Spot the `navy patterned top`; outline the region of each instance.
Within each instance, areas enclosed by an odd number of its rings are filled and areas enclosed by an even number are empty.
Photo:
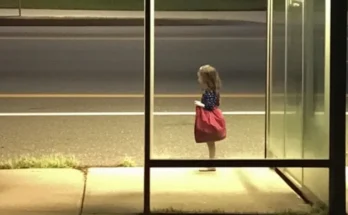
[[[207,90],[206,89],[202,95],[201,102],[205,105],[204,109],[212,111],[215,107],[219,107],[220,103],[219,105],[220,101],[219,94],[213,91]]]

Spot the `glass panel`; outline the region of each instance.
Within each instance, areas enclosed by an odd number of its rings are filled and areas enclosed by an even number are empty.
[[[153,152],[153,159],[208,159],[209,153],[208,149],[205,144],[196,144],[194,141],[193,127],[194,123],[194,116],[155,116],[155,142]],[[227,129],[231,129],[228,134],[229,136],[226,140],[216,145],[216,155],[218,159],[227,159],[262,158],[263,148],[262,142],[264,135],[263,126],[264,116],[237,116],[225,115]],[[159,130],[162,132],[157,132]]]
[[[325,0],[308,0],[304,2],[305,8],[305,36],[304,40],[305,56],[306,61],[305,68],[306,79],[305,84],[305,102],[304,135],[304,158],[309,159],[325,159],[329,158],[329,135],[328,137],[329,125],[329,113],[327,108],[329,100],[328,94],[329,92],[329,88],[325,86],[325,73],[329,73],[329,70],[325,71],[325,61],[326,63],[325,54],[325,28],[330,27],[325,25]],[[323,169],[303,168],[303,186],[308,189],[321,201],[328,203],[328,188],[329,184],[328,179],[328,171]]]
[[[303,168],[303,184],[302,184],[304,193],[310,197],[312,197],[313,202],[317,203],[318,204],[328,204],[329,192],[329,171],[326,169],[307,168]]]
[[[329,170],[326,168],[297,168],[299,169],[292,172],[303,172],[303,181],[299,183],[297,178],[294,178],[294,174],[290,174],[288,170],[283,172],[284,176],[292,182],[297,186],[305,197],[312,202],[315,210],[326,211],[323,213],[312,213],[315,214],[327,214],[328,205],[327,203],[328,199],[329,187],[329,174],[328,176]],[[292,168],[292,170],[294,169],[296,168]]]
[[[143,89],[144,39],[144,29],[142,25],[130,27],[125,26],[99,27],[86,26],[80,27],[0,27],[0,51],[7,54],[0,54],[0,114],[0,128],[2,132],[0,136],[0,160],[5,162],[9,159],[24,155],[35,158],[53,154],[59,154],[63,156],[74,155],[81,165],[122,165],[130,161],[140,166],[143,162],[143,118],[141,114],[144,109]],[[83,11],[86,15],[97,16],[97,12]],[[31,115],[24,117],[16,117],[16,113]],[[143,12],[139,10],[138,15],[143,16]],[[41,116],[45,114],[50,116]]]
[[[217,172],[213,173],[200,173],[196,170],[191,168],[151,168],[151,208],[152,212],[172,213],[186,213],[184,212],[198,213],[202,212],[209,213],[263,214],[304,214],[303,212],[313,211],[318,209],[306,204],[282,179],[277,173],[268,168],[219,168]]]
[[[286,64],[285,73],[285,92],[286,96],[285,105],[285,158],[302,158],[302,134],[303,126],[302,128],[303,120],[303,67],[303,16],[303,4],[293,4],[289,3],[287,7],[286,24],[286,41],[285,66]]]
[[[222,81],[221,96],[221,108],[226,122],[227,132],[227,138],[216,143],[216,158],[264,158],[264,115],[266,40],[266,18],[265,13],[254,13],[254,18],[242,15],[242,21],[235,19],[235,12],[223,12],[219,15],[207,11],[198,13],[192,12],[180,12],[181,18],[188,18],[195,21],[185,21],[182,25],[170,26],[161,25],[156,27],[155,62],[155,108],[153,156],[154,159],[190,159],[209,158],[207,143],[196,144],[194,137],[195,111],[194,100],[200,101],[203,93],[202,86],[197,81],[199,68],[203,65],[209,64],[217,70]],[[207,1],[202,1],[197,7],[210,7],[214,10],[218,4],[212,4]],[[156,17],[171,16],[162,11],[156,11]],[[214,23],[206,20],[215,19]],[[191,8],[195,4],[190,4]]]
[[[305,72],[305,92],[304,139],[304,154],[305,158],[320,158],[324,159],[329,157],[329,138],[328,133],[329,129],[328,118],[328,109],[326,109],[325,104],[329,102],[328,97],[324,96],[329,92],[329,89],[325,89],[325,39],[325,0],[307,0],[305,3],[305,29],[304,47],[306,63],[304,68]]]
[[[284,0],[285,7],[278,1],[273,1],[272,39],[271,80],[271,97],[269,152],[269,156],[300,159],[327,159],[329,146],[328,133],[328,90],[325,86],[325,76],[329,71],[325,71],[325,0],[308,0],[304,1],[294,0]],[[328,174],[326,170],[309,168],[281,168],[283,172],[311,198],[315,201],[327,201],[328,195]],[[286,100],[279,102],[282,106],[278,109],[275,92],[285,93]],[[277,111],[286,113],[285,117],[274,113]],[[278,8],[285,9],[286,15]],[[284,30],[284,17],[286,17]],[[318,181],[318,177],[324,179]],[[280,83],[285,83],[278,87]]]
[[[303,150],[302,142],[303,136],[303,82],[304,84],[303,75],[304,74],[303,67],[304,63],[303,48],[303,39],[304,31],[303,33],[304,15],[303,17],[304,6],[302,1],[287,1],[286,12],[286,50],[285,59],[286,63],[285,74],[285,129],[285,158],[296,158],[301,159]],[[289,171],[297,180],[302,181],[302,170],[299,168],[288,168],[287,171]]]
[[[284,129],[285,115],[284,117],[285,105],[285,40],[285,23],[286,19],[285,6],[285,1],[271,1],[271,19],[269,24],[272,30],[270,33],[271,35],[269,44],[271,44],[270,51],[270,63],[269,61],[270,69],[269,79],[270,87],[270,109],[268,138],[267,157],[272,158],[285,158],[284,137],[285,133]]]

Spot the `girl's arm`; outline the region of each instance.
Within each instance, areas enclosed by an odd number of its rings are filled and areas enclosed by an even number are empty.
[[[203,108],[206,106],[200,101],[195,101],[195,105]]]

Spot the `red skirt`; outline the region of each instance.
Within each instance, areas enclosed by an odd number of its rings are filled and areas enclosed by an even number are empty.
[[[195,124],[194,131],[195,139],[196,143],[211,142],[219,141],[225,139],[226,137],[226,125],[225,120],[221,111],[219,108],[216,108],[211,111],[206,110],[202,107],[196,106],[196,111]]]

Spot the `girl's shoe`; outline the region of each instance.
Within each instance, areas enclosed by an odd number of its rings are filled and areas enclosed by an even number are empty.
[[[206,168],[202,168],[198,170],[201,172],[211,172],[216,171],[216,168],[214,167],[210,167]]]

